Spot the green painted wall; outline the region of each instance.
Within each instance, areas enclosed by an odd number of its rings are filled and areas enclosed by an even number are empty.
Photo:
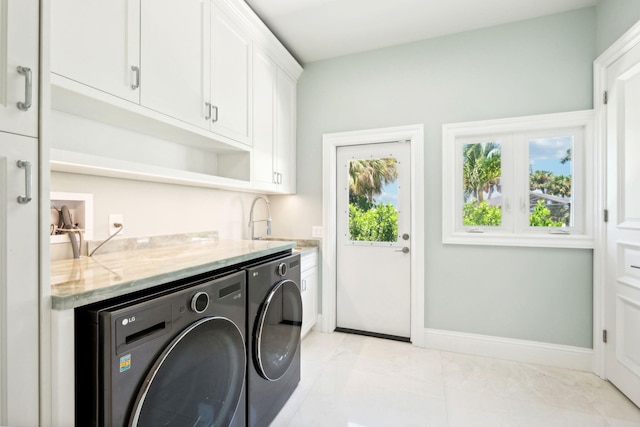
[[[597,5],[597,53],[599,54],[603,52],[613,43],[636,23],[640,18],[640,1],[636,0],[600,0]]]
[[[311,225],[322,225],[322,134],[326,133],[422,123],[425,127],[425,219],[426,236],[425,259],[425,327],[591,348],[592,344],[592,251],[447,245],[441,244],[441,219],[442,173],[441,127],[447,123],[588,109],[592,108],[592,63],[596,55],[596,8],[588,8],[575,11],[308,64],[298,85],[298,195],[274,198],[272,204],[279,226],[278,235],[304,237],[310,236]]]

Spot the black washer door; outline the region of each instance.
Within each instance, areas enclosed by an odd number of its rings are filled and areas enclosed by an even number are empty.
[[[188,327],[173,340],[156,361],[147,376],[136,400],[129,425],[140,427],[151,427],[170,426],[181,427],[228,426],[233,418],[243,390],[246,361],[246,351],[241,333],[233,322],[223,317],[207,317],[194,323]]]
[[[302,320],[302,301],[300,291],[296,283],[290,280],[284,280],[275,284],[265,299],[257,318],[257,325],[254,337],[254,355],[256,367],[261,376],[270,381],[275,381],[282,377],[288,369],[294,359],[300,340]]]

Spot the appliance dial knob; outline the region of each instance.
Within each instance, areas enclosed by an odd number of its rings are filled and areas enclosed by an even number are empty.
[[[286,263],[280,263],[277,268],[277,273],[281,276],[285,276],[288,268]]]
[[[191,302],[191,309],[195,312],[199,314],[203,313],[208,308],[209,304],[209,295],[205,292],[198,292],[192,297]]]

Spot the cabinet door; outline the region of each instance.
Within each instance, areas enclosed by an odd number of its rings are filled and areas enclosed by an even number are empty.
[[[39,20],[39,0],[0,0],[0,130],[23,135],[38,136],[38,98],[39,64],[38,60]]]
[[[296,82],[292,79],[280,69],[278,69],[277,78],[276,113],[276,143],[274,157],[274,168],[277,174],[278,180],[278,191],[289,193],[294,193],[296,188],[295,149],[295,117],[296,95]]]
[[[275,130],[274,123],[275,113],[274,109],[277,66],[271,58],[259,49],[254,49],[253,62],[253,149],[252,168],[253,174],[252,179],[254,183],[260,184],[275,185],[273,164],[274,134]]]
[[[250,104],[250,52],[251,42],[247,34],[216,6],[212,2],[211,31],[211,102],[213,110],[211,130],[224,136],[245,144],[250,144],[249,108]]]
[[[143,84],[141,88],[141,104],[156,111],[208,130],[210,126],[210,111],[205,104],[208,100],[209,91],[210,5],[209,1],[193,0],[141,0],[141,65]]]
[[[38,355],[39,351],[38,322],[38,269],[39,265],[38,250],[38,184],[37,139],[0,132],[0,217],[4,223],[0,225],[0,272],[0,317],[2,324],[0,339],[3,349],[0,354],[0,425],[27,426],[38,426],[38,376],[39,368]],[[17,161],[30,161],[31,201],[19,203],[18,196],[26,196],[27,167],[18,167]]]
[[[303,318],[301,334],[303,337],[310,331],[317,321],[317,280],[318,270],[316,266],[301,273],[301,281],[303,308]]]
[[[54,0],[51,5],[51,71],[65,77],[133,102],[139,103],[140,65],[139,27],[140,23],[140,0]]]

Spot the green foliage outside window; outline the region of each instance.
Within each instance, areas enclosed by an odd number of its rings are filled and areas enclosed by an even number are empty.
[[[386,185],[395,182],[398,176],[397,163],[396,158],[381,158],[383,159],[353,160],[349,162],[349,222],[350,240],[357,241],[396,242],[398,237],[398,213],[392,203],[376,203],[375,196],[380,195]]]
[[[386,203],[374,206],[367,210],[362,210],[352,203],[349,206],[349,219],[350,239],[354,241],[396,242],[398,234],[398,214],[392,204]]]
[[[557,227],[561,227],[564,223],[561,221],[556,221],[552,218],[551,211],[545,206],[545,202],[543,200],[539,200],[530,215],[530,226]]]
[[[490,205],[485,201],[481,202],[477,205],[474,200],[464,204],[463,219],[463,224],[466,226],[501,226],[501,218],[502,214],[500,206],[494,206]]]

